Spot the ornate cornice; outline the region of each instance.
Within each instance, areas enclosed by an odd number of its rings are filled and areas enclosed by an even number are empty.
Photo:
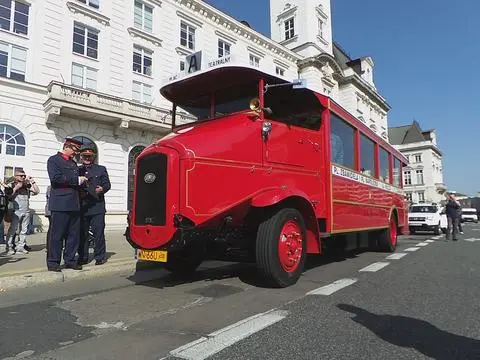
[[[141,38],[155,45],[160,47],[162,43],[162,40],[154,35],[137,28],[133,27],[130,27],[126,29],[130,35],[135,38]]]
[[[106,26],[110,25],[110,18],[91,8],[75,2],[67,2],[66,4],[68,9],[73,13],[79,13],[92,19],[93,19]]]
[[[375,89],[364,81],[359,75],[355,74],[349,76],[341,78],[338,85],[350,84],[354,85],[365,93],[369,94],[368,98],[376,103],[383,111],[388,112],[391,108],[390,106],[383,97],[381,97]]]
[[[343,77],[343,72],[340,66],[336,61],[333,56],[327,53],[323,53],[317,56],[308,58],[303,60],[299,60],[297,64],[300,72],[304,68],[312,66],[322,70],[323,67],[328,64],[334,71],[332,75],[333,79],[340,81]]]

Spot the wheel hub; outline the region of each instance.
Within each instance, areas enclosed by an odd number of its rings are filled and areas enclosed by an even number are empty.
[[[284,224],[280,234],[279,245],[279,256],[281,265],[284,270],[288,272],[293,272],[298,266],[300,262],[302,256],[303,248],[303,241],[300,229],[300,227],[296,221],[291,220]]]

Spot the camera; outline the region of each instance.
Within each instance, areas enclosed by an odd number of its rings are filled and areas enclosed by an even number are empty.
[[[13,187],[14,187],[19,183],[23,184],[22,185],[22,188],[30,189],[32,186],[32,185],[29,180],[25,180],[23,181],[16,181],[13,183]]]

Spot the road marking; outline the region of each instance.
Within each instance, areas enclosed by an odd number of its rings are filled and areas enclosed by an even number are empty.
[[[433,243],[436,241],[434,240],[428,239],[430,240],[426,240],[425,242],[429,243]]]
[[[442,238],[442,235],[439,235],[431,238],[437,240]]]
[[[170,355],[183,359],[190,360],[203,360],[215,354],[241,340],[283,319],[288,315],[287,311],[276,310],[258,314],[240,321],[210,334],[197,340],[171,351]]]
[[[386,259],[397,260],[402,258],[408,254],[406,253],[397,253],[390,255],[386,257]]]
[[[416,251],[420,249],[420,247],[411,247],[406,249],[403,251],[412,252]]]
[[[359,270],[361,272],[375,272],[389,265],[389,262],[376,262],[378,263],[374,263]]]
[[[311,291],[306,293],[306,295],[330,295],[339,290],[353,284],[358,280],[354,278],[348,278],[346,279],[341,279],[334,282],[330,284]]]
[[[422,242],[415,245],[416,246],[420,246],[421,247],[429,245],[430,244],[426,242]]]
[[[469,238],[467,239],[463,239],[466,241],[473,242],[480,241],[480,239],[474,238]]]

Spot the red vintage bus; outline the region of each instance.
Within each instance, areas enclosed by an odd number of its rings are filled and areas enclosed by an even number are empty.
[[[408,231],[407,209],[402,190],[402,167],[407,161],[398,151],[328,97],[252,67],[225,64],[171,81],[160,89],[161,94],[173,103],[172,118],[172,132],[145,149],[136,160],[133,207],[128,216],[127,239],[136,250],[138,259],[164,262],[167,269],[175,273],[186,274],[193,272],[204,259],[225,259],[254,261],[262,275],[274,286],[286,287],[295,283],[304,269],[307,254],[321,254],[327,246],[347,247],[351,239],[353,244],[393,252],[397,244],[397,234]],[[181,110],[196,117],[196,121],[179,126],[175,125]]]

